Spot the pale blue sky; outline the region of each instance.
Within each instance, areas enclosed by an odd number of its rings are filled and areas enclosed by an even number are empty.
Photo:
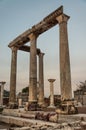
[[[71,69],[72,87],[74,91],[76,87],[76,84],[80,83],[78,82],[86,80],[86,13],[86,0],[34,0],[0,0],[0,81],[4,81],[3,80],[7,82],[5,86],[6,89],[9,89],[10,81],[10,76],[11,56],[11,51],[8,47],[9,42],[11,41],[26,30],[30,28],[35,24],[39,22],[45,17],[60,6],[63,5],[64,7],[64,13],[70,16],[70,18],[68,22],[68,35],[69,43],[70,55]],[[49,96],[49,83],[47,79],[51,78],[55,78],[56,80],[54,85],[55,89],[55,94],[56,94],[60,93],[59,76],[59,25],[57,25],[51,29],[43,34],[39,36],[37,46],[38,47],[45,53],[44,60],[44,67],[45,87],[45,95]],[[17,78],[17,92],[29,84],[29,55],[28,53],[19,51],[18,53],[18,57]]]

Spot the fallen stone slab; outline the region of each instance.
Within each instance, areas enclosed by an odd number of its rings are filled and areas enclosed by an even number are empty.
[[[15,117],[3,115],[0,115],[0,121],[5,122],[3,123],[13,124],[17,126],[30,126],[34,124],[47,125],[51,126],[55,126],[57,124],[55,123],[47,122],[39,120],[32,119],[28,119],[19,117]]]
[[[17,127],[19,128],[10,128],[10,130],[30,130],[30,127],[19,127],[21,128]]]
[[[35,114],[26,114],[28,113],[24,114],[26,113],[21,113],[20,117],[32,119],[35,119]]]

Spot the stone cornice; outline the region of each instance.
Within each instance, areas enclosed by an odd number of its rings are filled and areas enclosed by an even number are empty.
[[[15,46],[19,47],[30,41],[29,36],[32,32],[33,33],[37,35],[39,35],[48,30],[57,24],[59,22],[56,20],[56,16],[57,17],[63,13],[63,6],[60,7],[53,12],[42,20],[42,21],[35,25],[30,29],[29,29],[20,35],[15,39],[11,42],[10,43],[8,46],[10,47]]]

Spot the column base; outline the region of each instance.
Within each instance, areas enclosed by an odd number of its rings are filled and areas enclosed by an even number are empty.
[[[42,102],[38,102],[38,104],[40,107],[44,107],[45,105],[44,106],[44,101]]]
[[[18,105],[19,104],[15,103],[10,102],[9,105],[9,107],[7,108],[12,109],[18,109]]]
[[[48,106],[48,108],[57,108],[53,105],[49,105],[51,106]]]

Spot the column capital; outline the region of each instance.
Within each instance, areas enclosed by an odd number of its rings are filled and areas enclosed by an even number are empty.
[[[69,16],[65,14],[61,14],[60,16],[56,17],[56,21],[57,20],[59,24],[64,22],[68,23],[67,22],[70,17],[71,16]]]
[[[44,56],[46,54],[41,52],[40,51],[39,56]]]
[[[4,81],[0,82],[0,84],[2,84],[3,85],[7,82]]]
[[[30,33],[32,34],[28,34],[30,35],[28,36],[30,40],[36,39],[38,36],[38,35],[34,33]]]
[[[53,82],[57,79],[48,79],[49,82]]]
[[[18,49],[18,47],[12,46],[11,49],[13,51],[17,51]]]

